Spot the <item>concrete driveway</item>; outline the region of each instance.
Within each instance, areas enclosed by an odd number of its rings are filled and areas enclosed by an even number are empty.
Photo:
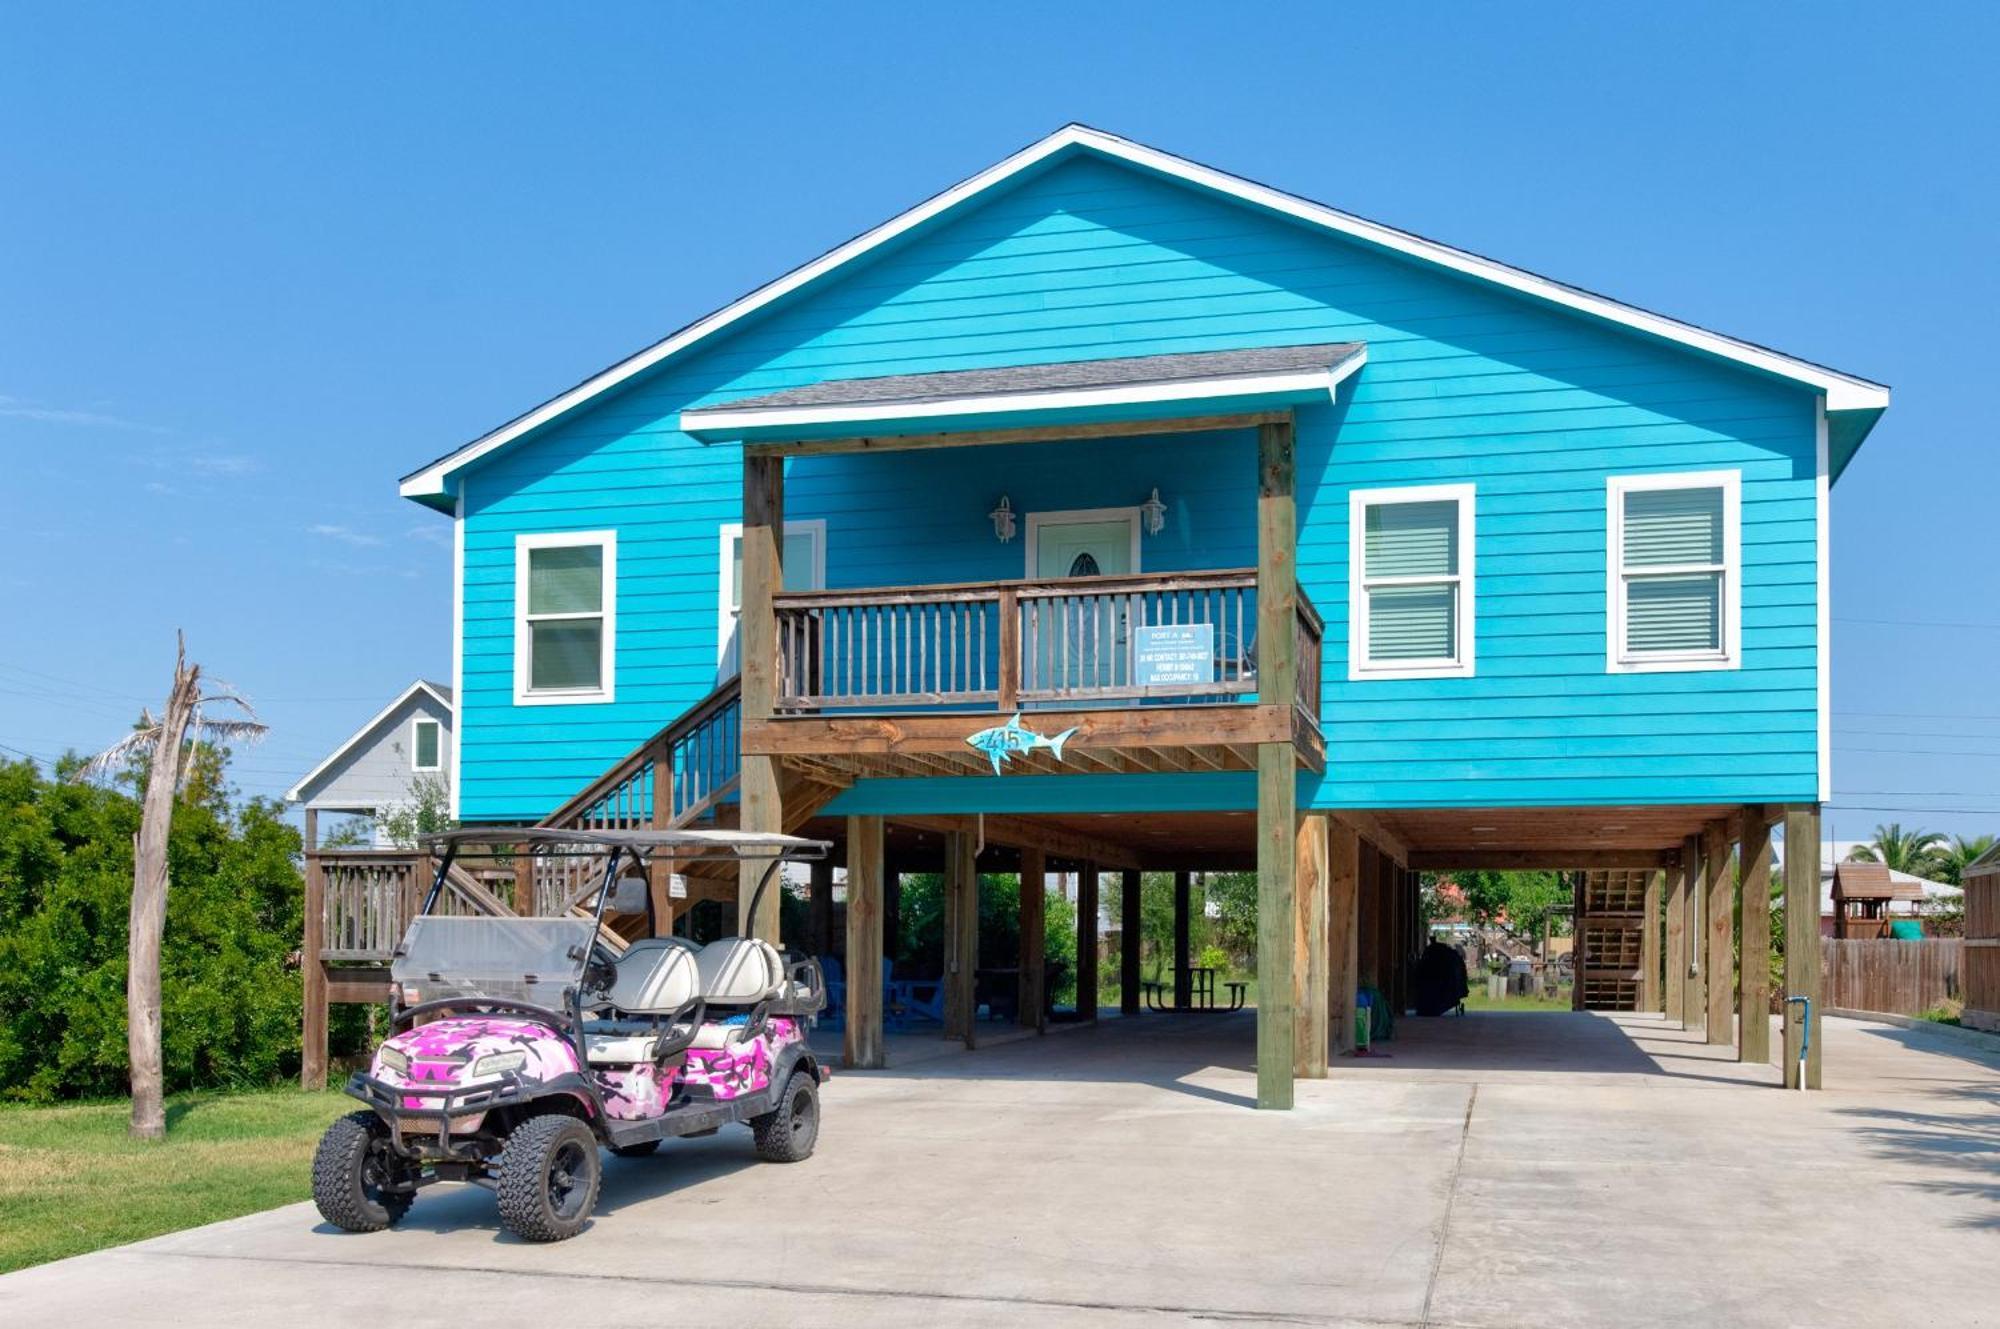
[[[833,1079],[817,1157],[792,1167],[756,1163],[742,1131],[671,1147],[651,1160],[610,1160],[598,1218],[578,1240],[544,1248],[500,1234],[489,1195],[466,1187],[425,1192],[402,1229],[366,1237],[334,1232],[299,1205],[0,1278],[0,1324],[344,1325],[492,1320],[534,1324],[1116,1325],[1225,1320],[1334,1325],[1562,1326],[1983,1324],[2000,1308],[2000,1060],[1930,1032],[1828,1020],[1825,1093],[1784,1093],[1773,1067],[1748,1068],[1655,1018],[1529,1013],[1407,1023],[1385,1058],[1341,1063],[1328,1081],[1301,1085],[1295,1113],[1254,1113],[1249,1017],[1143,1017],[960,1052],[899,1038],[902,1068]]]

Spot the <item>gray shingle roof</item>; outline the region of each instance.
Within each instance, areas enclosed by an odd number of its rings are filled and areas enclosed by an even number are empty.
[[[897,404],[959,398],[1068,390],[1082,390],[1327,369],[1342,363],[1365,349],[1360,341],[1060,362],[1000,368],[833,380],[715,405],[711,410],[730,410]]]

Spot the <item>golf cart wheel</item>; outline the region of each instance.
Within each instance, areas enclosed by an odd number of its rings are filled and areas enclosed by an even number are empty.
[[[387,1129],[373,1111],[357,1111],[331,1123],[315,1153],[312,1178],[315,1206],[327,1221],[350,1232],[382,1231],[404,1217],[414,1200],[414,1191],[391,1188],[406,1183],[409,1169],[393,1152]]]
[[[611,1146],[611,1152],[616,1156],[622,1158],[637,1158],[649,1156],[657,1152],[662,1142],[657,1139],[622,1146]]]
[[[576,1118],[558,1113],[531,1117],[508,1136],[499,1163],[496,1193],[502,1223],[517,1235],[530,1241],[547,1242],[570,1238],[582,1229],[595,1205],[602,1173],[598,1142],[588,1126]]]
[[[793,1071],[785,1086],[776,1110],[751,1121],[758,1155],[765,1161],[788,1163],[803,1161],[813,1153],[819,1122],[818,1087],[816,1076],[807,1069]]]

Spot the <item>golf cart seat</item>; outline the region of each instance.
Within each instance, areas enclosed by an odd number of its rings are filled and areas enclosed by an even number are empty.
[[[616,977],[605,993],[606,1004],[628,1015],[671,1015],[695,1000],[703,979],[697,967],[697,952],[678,938],[647,938],[634,941],[615,963]]]
[[[775,996],[784,984],[785,970],[781,955],[768,943],[755,938],[722,938],[702,948],[694,957],[699,979],[700,994],[709,1004],[752,1005]]]

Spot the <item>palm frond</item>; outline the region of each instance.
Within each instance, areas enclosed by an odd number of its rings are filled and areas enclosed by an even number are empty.
[[[156,723],[148,727],[137,728],[125,737],[92,757],[71,774],[71,781],[80,783],[122,768],[135,758],[155,749],[163,734],[163,727]]]

